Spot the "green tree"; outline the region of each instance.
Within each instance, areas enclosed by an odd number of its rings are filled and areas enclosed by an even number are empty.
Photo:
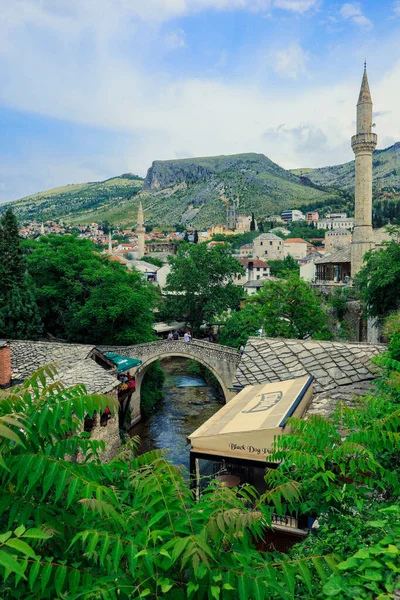
[[[186,230],[185,233],[183,240],[188,243],[189,242],[189,238],[188,233]]]
[[[371,251],[366,254],[364,266],[356,276],[355,281],[357,287],[361,298],[365,303],[368,315],[382,320],[391,312],[400,309],[400,244],[394,240],[393,241],[384,243],[384,248],[377,251]],[[391,228],[394,235],[400,236],[400,228]]]
[[[250,231],[255,231],[256,229],[256,227],[254,214],[253,212],[252,215],[250,226]]]
[[[95,251],[93,244],[87,240],[82,240],[69,236],[45,236],[32,243],[32,250],[28,258],[29,271],[34,283],[34,291],[46,330],[54,335],[75,342],[83,342],[99,344],[124,344],[141,343],[153,339],[153,309],[158,299],[153,288],[136,272],[128,272],[124,266]]]
[[[248,303],[239,311],[232,312],[226,321],[225,325],[222,329],[219,338],[219,343],[230,347],[239,348],[241,344],[246,345],[248,338],[257,334],[262,325],[258,308],[253,304]]]
[[[267,492],[260,496],[255,489],[245,485],[233,491],[213,483],[197,501],[187,484],[184,473],[169,463],[160,451],[135,456],[136,439],[128,442],[118,456],[106,465],[101,459],[102,442],[90,440],[80,429],[83,418],[105,410],[117,411],[117,402],[105,396],[88,396],[83,386],[68,389],[54,379],[54,369],[47,367],[8,393],[0,390],[0,478],[1,500],[0,533],[0,598],[15,599],[127,600],[131,598],[217,600],[294,600],[394,598],[398,583],[398,562],[400,542],[399,505],[398,416],[400,363],[389,354],[376,360],[384,370],[381,381],[367,396],[349,406],[340,402],[329,418],[314,415],[306,420],[291,418],[288,423],[292,432],[277,438],[269,460],[276,460],[277,468],[266,471]],[[258,543],[269,533],[272,513],[318,516],[319,528],[291,550],[290,555],[260,551]],[[70,461],[79,452],[91,460],[80,462]]]
[[[321,301],[309,285],[296,275],[292,274],[287,279],[275,282],[267,282],[252,300],[258,309],[263,329],[267,337],[276,337],[304,339],[310,337],[317,339],[333,339],[327,324],[327,316],[322,307]]]
[[[291,273],[300,274],[300,268],[299,264],[291,255],[287,255],[283,260],[269,260],[268,263],[270,265],[270,269],[271,275],[276,277],[283,278],[288,277]]]
[[[0,222],[0,336],[5,338],[36,339],[42,330],[42,326],[38,308],[32,290],[32,282],[27,273],[27,266],[25,253],[20,239],[17,220],[11,209],[7,209]]]
[[[219,315],[230,308],[234,309],[238,308],[242,290],[233,284],[232,278],[243,272],[243,268],[238,260],[231,255],[229,249],[224,245],[217,245],[208,250],[206,244],[197,244],[179,246],[176,255],[168,258],[171,267],[171,271],[167,278],[166,294],[170,294],[167,299],[165,309],[166,318],[175,319],[185,318],[192,326],[194,333],[198,333],[203,322],[210,323]]]
[[[196,230],[195,229],[193,242],[196,244],[198,243],[199,239],[198,235],[198,231]]]

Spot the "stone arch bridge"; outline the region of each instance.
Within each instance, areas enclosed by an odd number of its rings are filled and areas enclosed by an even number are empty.
[[[140,359],[143,363],[138,367],[130,371],[136,380],[136,391],[132,394],[130,402],[131,426],[141,419],[140,405],[140,399],[141,385],[145,374],[150,365],[157,360],[172,357],[183,357],[198,362],[210,370],[219,382],[227,402],[237,393],[232,387],[240,357],[235,349],[201,340],[194,339],[190,342],[162,340],[133,346],[114,346],[100,349],[116,352],[121,355]]]

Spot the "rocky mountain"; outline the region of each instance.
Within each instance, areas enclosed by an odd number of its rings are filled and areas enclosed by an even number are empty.
[[[374,200],[383,200],[388,199],[400,200],[400,141],[394,145],[382,150],[376,150],[373,155],[373,190]],[[353,193],[354,187],[354,160],[347,163],[335,166],[313,169],[296,169],[293,173],[307,178],[314,184],[328,188],[342,189]]]
[[[278,214],[285,208],[320,203],[324,204],[337,201],[339,196],[336,191],[328,191],[285,170],[262,154],[249,153],[236,155],[153,162],[144,181],[141,197],[144,204],[146,217],[155,222],[163,222],[167,215],[170,223],[189,223],[198,228],[217,222],[225,222],[225,205],[221,197],[228,199],[231,203],[235,202],[240,211],[248,213],[254,212],[257,217]]]
[[[318,209],[323,211],[344,209],[351,213],[353,208],[354,162],[332,167],[287,171],[262,154],[249,153],[234,155],[162,161],[154,161],[144,180],[132,174],[125,174],[105,181],[71,185],[39,193],[5,205],[0,205],[0,213],[11,205],[21,220],[47,220],[59,218],[70,224],[108,221],[112,223],[130,226],[135,224],[139,199],[143,204],[147,224],[169,227],[179,222],[199,228],[225,221],[226,204],[222,198],[235,203],[241,212],[254,213],[257,218],[280,213],[283,209],[299,207],[304,210]],[[389,148],[374,152],[374,199],[400,198],[400,142]]]

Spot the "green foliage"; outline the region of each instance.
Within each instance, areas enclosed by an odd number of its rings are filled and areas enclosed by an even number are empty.
[[[268,263],[270,266],[270,271],[271,275],[277,277],[282,278],[286,278],[292,273],[299,275],[300,271],[300,266],[298,262],[291,255],[287,255],[283,260],[269,260]]]
[[[42,325],[37,304],[32,292],[32,282],[27,273],[27,266],[25,253],[19,238],[18,225],[16,218],[12,210],[8,209],[0,220],[0,337],[19,339],[36,339],[42,330]]]
[[[163,262],[162,260],[156,257],[145,255],[141,260],[150,264],[152,264],[159,267],[162,267],[164,263]]]
[[[250,231],[255,231],[256,229],[256,227],[254,214],[253,212],[252,215],[250,226]]]
[[[215,246],[208,250],[206,244],[184,244],[178,247],[177,255],[168,258],[171,267],[171,271],[167,278],[166,294],[172,294],[167,298],[165,308],[165,318],[178,320],[184,318],[191,324],[195,333],[199,332],[202,323],[211,323],[219,315],[229,308],[236,309],[240,304],[241,290],[230,281],[234,276],[243,272],[243,267],[230,253],[229,249],[223,245]]]
[[[239,348],[242,343],[245,346],[249,337],[256,335],[262,324],[258,308],[254,304],[247,303],[240,311],[232,312],[226,321],[225,325],[222,329],[219,338],[219,343],[230,347]]]
[[[87,434],[81,433],[80,423],[86,415],[109,408],[116,411],[116,401],[103,396],[88,396],[83,386],[67,389],[59,382],[50,382],[55,372],[49,367],[36,374],[22,386],[2,394],[0,405],[0,482],[0,595],[4,598],[53,600],[59,598],[94,600],[126,600],[130,598],[203,599],[293,598],[297,579],[297,561],[283,561],[274,554],[266,555],[256,550],[255,543],[268,527],[274,506],[286,502],[290,507],[299,500],[298,486],[289,482],[270,492],[259,502],[255,491],[249,486],[233,491],[214,484],[205,491],[198,502],[186,484],[181,471],[166,461],[158,450],[138,457],[133,453],[137,440],[131,440],[117,457],[108,464],[102,462],[99,455],[105,443],[87,439]],[[299,577],[315,578],[318,572],[312,561],[304,561]],[[333,561],[316,559],[317,567],[331,572]],[[79,451],[86,459],[77,463],[74,458]]]
[[[400,244],[394,240],[393,241],[384,243],[384,248],[377,251],[371,251],[366,254],[365,260],[365,264],[355,278],[355,282],[359,291],[360,296],[366,305],[367,311],[369,316],[382,319],[389,315],[390,312],[398,310],[400,306]],[[400,236],[400,228],[392,228],[393,235]]]
[[[146,372],[141,385],[141,397],[140,404],[142,413],[145,417],[150,414],[153,408],[163,397],[163,386],[165,379],[165,375],[158,360],[150,365]]]
[[[96,252],[91,242],[68,236],[62,237],[50,235],[32,243],[32,251],[28,258],[28,267],[34,283],[34,292],[46,330],[56,336],[76,342],[83,342],[99,344],[124,344],[141,343],[151,340],[153,336],[152,326],[153,320],[151,309],[155,306],[157,297],[150,284],[144,281],[139,273],[127,271],[125,267]]]
[[[131,598],[217,600],[305,600],[394,598],[398,583],[400,534],[399,517],[400,363],[389,353],[376,359],[383,377],[371,394],[349,405],[340,402],[329,417],[311,416],[306,422],[292,417],[287,426],[292,432],[276,439],[270,460],[277,460],[277,468],[266,471],[267,491],[260,496],[250,485],[231,490],[212,483],[197,502],[185,481],[183,472],[165,460],[160,450],[135,457],[136,440],[130,440],[115,459],[104,465],[99,455],[105,444],[88,439],[80,425],[85,415],[117,408],[117,402],[108,397],[87,395],[83,385],[67,389],[54,379],[55,373],[51,366],[40,371],[22,385],[0,395],[0,598],[15,599],[127,600]],[[262,552],[256,547],[268,531],[272,514],[318,515],[319,527],[303,542],[294,546],[289,555]],[[83,462],[75,462],[78,451],[84,457]]]
[[[198,233],[197,229],[196,231],[195,229],[193,243],[196,243],[197,244],[199,240]]]
[[[276,282],[268,282],[251,301],[257,307],[262,327],[267,337],[279,337],[305,339],[309,337],[316,339],[331,339],[332,335],[327,326],[327,316],[322,307],[321,301],[309,285],[295,274],[291,274],[287,279]]]

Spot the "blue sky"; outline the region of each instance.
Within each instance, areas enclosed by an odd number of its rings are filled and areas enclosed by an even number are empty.
[[[352,159],[350,136],[354,133],[355,105],[361,80],[363,62],[366,57],[380,148],[400,140],[400,0],[366,0],[359,2],[330,2],[326,0],[0,0],[0,202],[68,183],[99,180],[128,171],[144,175],[153,160],[259,151],[286,168],[335,164]]]

